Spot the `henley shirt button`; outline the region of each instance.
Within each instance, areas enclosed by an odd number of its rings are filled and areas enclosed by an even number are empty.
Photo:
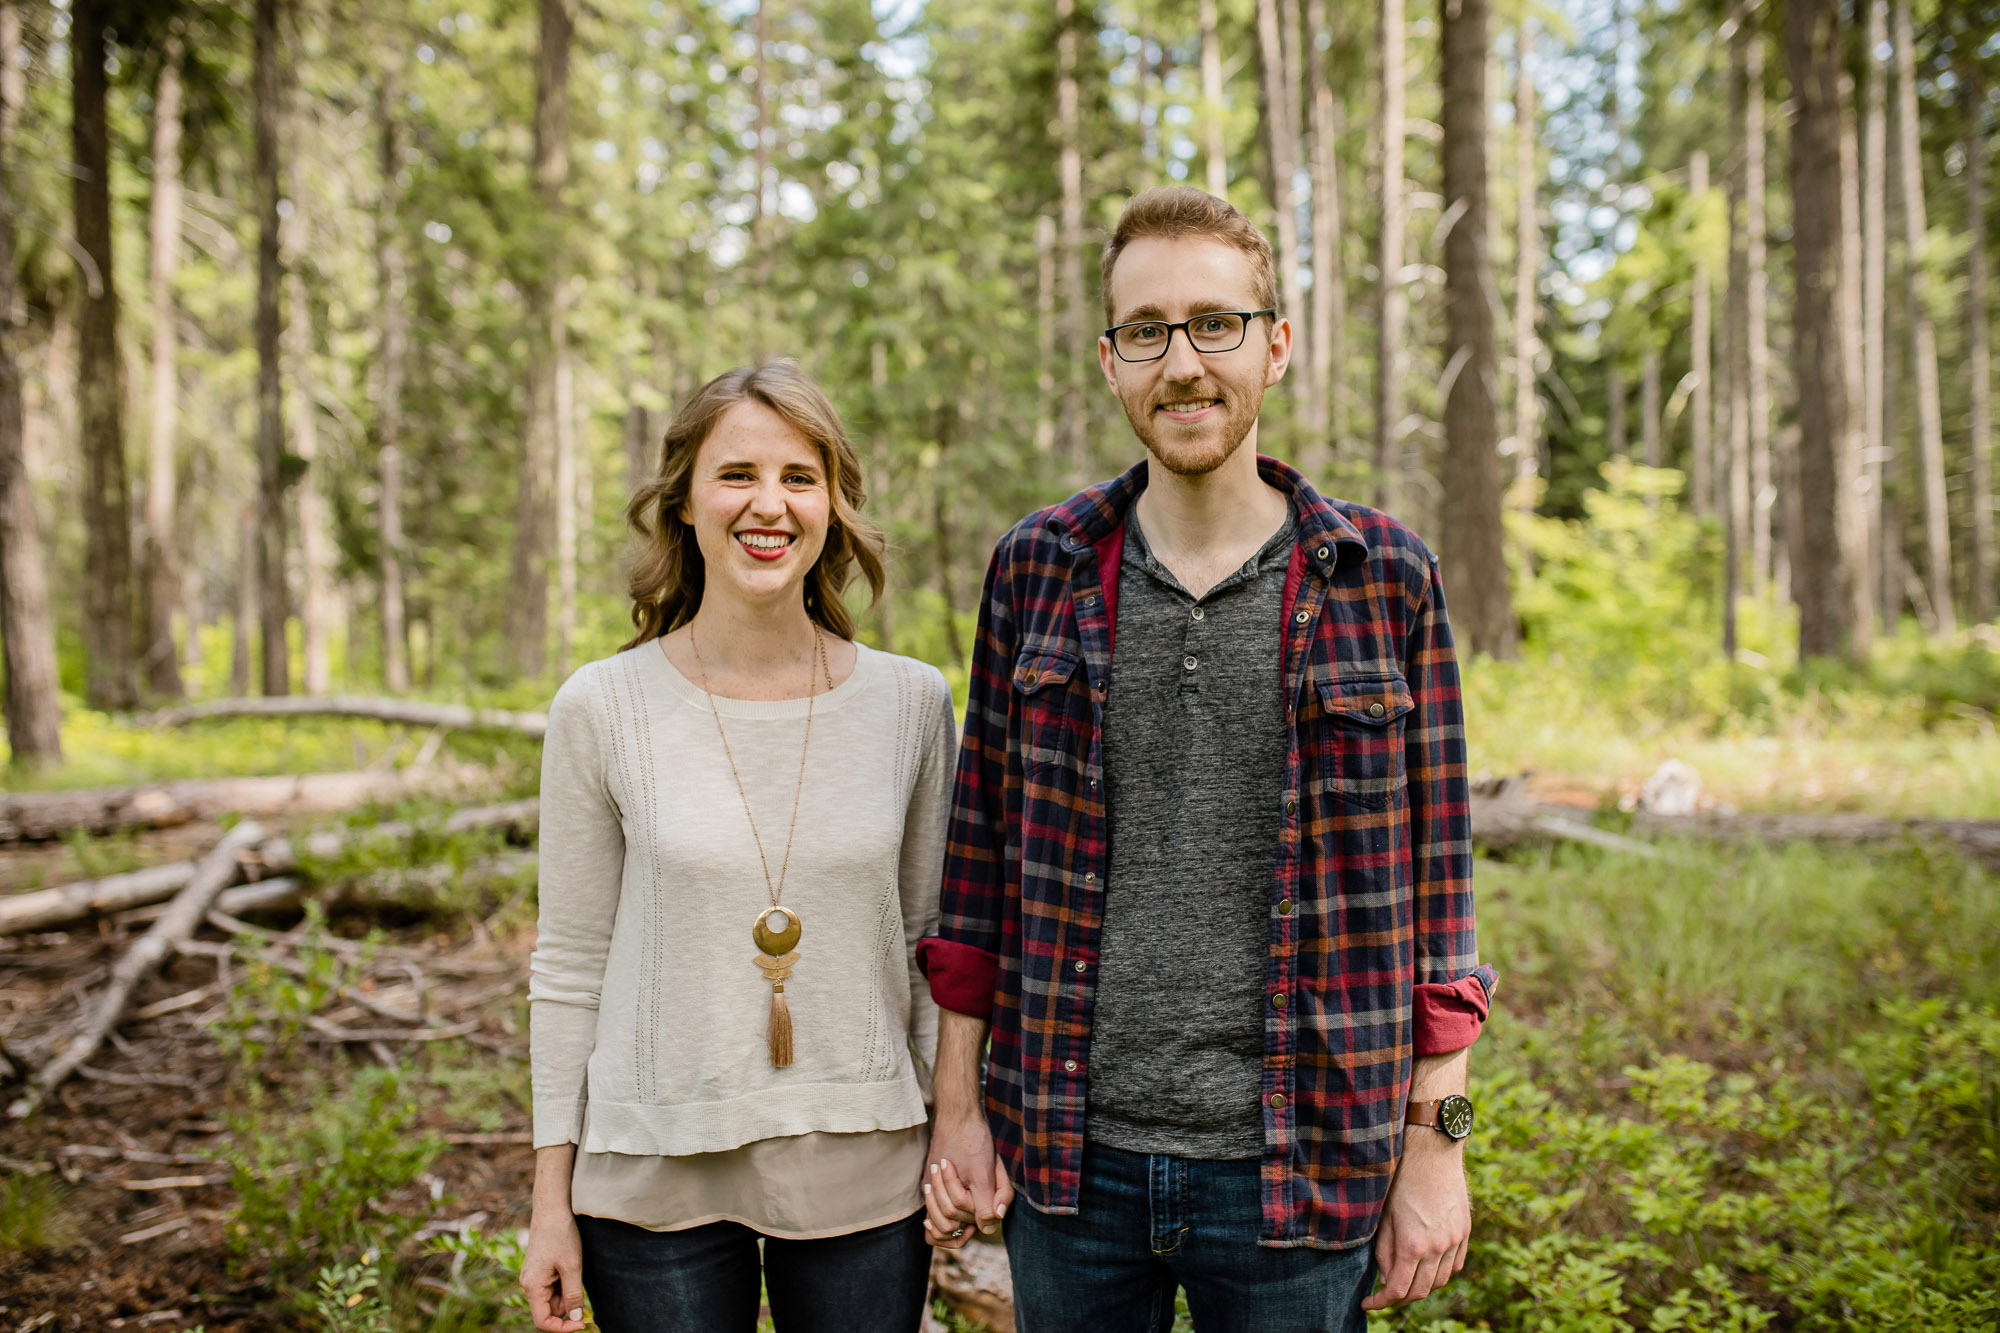
[[[1302,625],[1307,623],[1310,618],[1309,613],[1302,609],[1295,613],[1294,619],[1295,623]]]
[[[1289,916],[1293,908],[1293,902],[1289,897],[1281,900],[1278,906],[1278,910],[1281,916]]]
[[[1376,718],[1380,718],[1384,716],[1386,712],[1385,706],[1381,702],[1377,702],[1370,705],[1368,712],[1371,717]]]
[[[1189,655],[1184,658],[1183,664],[1185,669],[1189,671],[1197,670],[1198,662],[1196,657]]]
[[[1273,1093],[1269,1099],[1269,1105],[1275,1110],[1282,1110],[1286,1104],[1286,1100],[1283,1094],[1279,1093]]]
[[[1065,1061],[1065,1068],[1066,1072],[1075,1072],[1077,1068],[1077,1062],[1073,1059]]]
[[[1202,621],[1205,616],[1205,612],[1203,608],[1199,606],[1194,606],[1191,611],[1191,618],[1196,621]]]

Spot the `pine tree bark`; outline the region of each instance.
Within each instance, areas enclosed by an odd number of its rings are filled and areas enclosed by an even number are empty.
[[[1855,603],[1852,617],[1854,654],[1864,656],[1873,640],[1872,515],[1865,483],[1866,430],[1861,416],[1865,377],[1860,169],[1855,89],[1851,75],[1843,67],[1837,78],[1842,204],[1840,240],[1841,278],[1839,304],[1842,350],[1849,401],[1846,438],[1841,450],[1842,520],[1849,525],[1848,548],[1854,553],[1850,590]]]
[[[285,265],[286,351],[294,387],[291,403],[293,453],[300,469],[296,497],[302,594],[300,605],[303,690],[308,695],[326,694],[331,688],[331,641],[333,618],[327,500],[324,493],[318,446],[318,399],[310,303],[303,270],[310,247],[303,173],[306,116],[295,100],[286,119],[290,129],[288,174],[293,207],[282,228],[288,254]]]
[[[7,729],[11,764],[20,770],[51,766],[62,762],[60,698],[52,619],[48,598],[41,526],[26,465],[25,428],[16,308],[12,156],[21,92],[17,78],[0,75],[0,664],[6,673],[0,715]],[[14,57],[21,44],[21,12],[14,0],[0,0],[0,57],[9,73],[18,69]]]
[[[1310,161],[1313,286],[1310,301],[1308,409],[1309,449],[1306,457],[1309,468],[1319,476],[1339,452],[1344,425],[1336,376],[1342,362],[1345,316],[1345,278],[1339,255],[1342,230],[1337,150],[1338,108],[1326,74],[1327,54],[1319,50],[1319,35],[1326,34],[1330,50],[1332,36],[1326,0],[1307,0],[1307,36],[1301,47],[1309,93],[1311,129]]]
[[[1843,512],[1854,503],[1842,459],[1849,436],[1849,389],[1841,323],[1841,231],[1844,206],[1840,136],[1838,12],[1834,0],[1791,0],[1783,21],[1795,112],[1791,132],[1791,186],[1794,200],[1795,354],[1799,422],[1798,471],[1800,530],[1791,582],[1799,613],[1800,657],[1850,657],[1854,655],[1852,528]]]
[[[1689,401],[1690,423],[1690,472],[1688,488],[1690,510],[1700,516],[1714,511],[1714,454],[1711,430],[1712,396],[1712,278],[1706,252],[1698,247],[1692,265],[1691,290],[1690,352],[1692,384]],[[1709,188],[1709,160],[1707,152],[1698,149],[1690,156],[1689,177],[1693,216],[1698,219],[1706,205]]]
[[[1513,294],[1514,450],[1514,500],[1523,512],[1532,512],[1540,448],[1536,369],[1539,347],[1536,330],[1538,308],[1537,273],[1540,246],[1535,139],[1536,120],[1532,32],[1524,19],[1517,30],[1514,150],[1515,154],[1516,218]]]
[[[1064,384],[1061,430],[1065,456],[1076,479],[1081,480],[1092,472],[1084,376],[1085,350],[1093,347],[1083,272],[1083,196],[1078,77],[1080,33],[1076,0],[1056,0],[1056,15],[1058,26],[1056,131],[1060,201],[1058,244],[1062,323],[1068,345],[1062,359]]]
[[[181,144],[183,39],[178,23],[170,29],[163,44],[154,94],[152,133],[153,190],[149,208],[151,339],[151,408],[145,517],[146,618],[145,673],[150,694],[178,699],[183,693],[173,620],[183,601],[174,542],[176,491],[175,453],[178,418],[178,337],[174,284],[180,255],[182,211]]]
[[[1305,314],[1299,286],[1298,245],[1294,184],[1296,176],[1298,135],[1296,99],[1290,95],[1285,31],[1291,7],[1282,0],[1258,0],[1256,9],[1262,88],[1264,138],[1270,169],[1280,308],[1279,317],[1292,321],[1295,341],[1294,354],[1309,366],[1309,349],[1296,345],[1305,341]]]
[[[77,404],[84,465],[86,546],[82,628],[86,657],[86,701],[94,708],[116,710],[133,708],[137,700],[129,494],[123,436],[122,369],[117,342],[118,316],[109,182],[110,158],[106,71],[107,0],[76,0],[71,11],[73,204],[76,242],[85,266],[78,331]]]
[[[1885,518],[1886,413],[1885,409],[1886,275],[1887,234],[1885,212],[1886,90],[1888,69],[1881,54],[1888,41],[1888,0],[1867,0],[1867,32],[1862,65],[1866,77],[1861,144],[1861,221],[1862,415],[1864,499],[1870,510],[1869,582],[1876,592],[1877,609],[1871,609],[1871,621],[1880,607],[1900,600],[1889,585],[1888,571],[1893,567],[1886,550],[1890,530]]]
[[[1446,465],[1443,470],[1442,563],[1454,593],[1455,627],[1472,652],[1510,658],[1517,652],[1517,636],[1503,546],[1501,460],[1497,450],[1498,404],[1494,322],[1488,294],[1494,288],[1488,244],[1487,91],[1489,0],[1440,0],[1442,63],[1443,192],[1446,212],[1459,212],[1445,243],[1445,292],[1450,364],[1459,364],[1445,404]]]
[[[410,689],[405,601],[401,450],[408,343],[406,307],[407,269],[399,232],[401,149],[398,104],[402,101],[400,59],[395,49],[387,49],[377,93],[380,192],[375,220],[377,283],[377,379],[376,412],[377,531],[380,550],[379,614],[384,680],[389,691],[401,693]]]
[[[537,57],[533,168],[533,193],[551,244],[544,250],[544,269],[528,286],[530,344],[527,371],[527,412],[520,458],[511,585],[505,627],[517,675],[538,677],[546,667],[550,562],[555,544],[558,432],[556,353],[563,340],[559,233],[563,191],[568,177],[568,65],[573,28],[568,0],[540,0],[540,34]]]
[[[1206,182],[1208,191],[1219,198],[1227,198],[1228,175],[1223,118],[1223,86],[1216,0],[1199,0],[1199,19],[1201,42],[1201,73],[1204,105]]]
[[[256,314],[259,492],[258,533],[258,602],[263,694],[274,696],[289,693],[289,653],[286,632],[289,605],[285,564],[287,549],[285,450],[282,390],[281,319],[282,274],[279,212],[279,103],[278,0],[256,0],[254,14],[254,90],[255,184],[259,231]]]
[[[1611,457],[1625,459],[1629,453],[1627,414],[1627,390],[1622,361],[1622,350],[1615,338],[1606,341],[1607,446]]]
[[[1917,460],[1924,517],[1925,588],[1931,607],[1931,631],[1938,636],[1951,633],[1955,619],[1950,572],[1950,542],[1936,339],[1927,304],[1924,260],[1927,247],[1927,224],[1922,182],[1922,157],[1918,130],[1911,0],[1897,0],[1893,16],[1893,42],[1898,74],[1901,194],[1903,199],[1905,300],[1918,434]]]
[[[1742,141],[1746,324],[1733,354],[1741,360],[1747,379],[1746,405],[1748,477],[1747,524],[1750,592],[1765,597],[1773,583],[1772,515],[1776,494],[1773,484],[1769,358],[1766,138],[1763,35],[1754,28],[1756,10],[1750,10],[1738,27],[1744,40],[1745,88]]]
[[[1662,465],[1660,423],[1662,379],[1661,355],[1656,348],[1648,346],[1641,355],[1641,422],[1642,456],[1645,466],[1656,469]]]
[[[1969,427],[1968,438],[1972,555],[1968,610],[1975,623],[1986,623],[1994,617],[1995,554],[1991,446],[1991,369],[1985,219],[1987,154],[1991,148],[1981,123],[1987,98],[1983,70],[1976,60],[1963,63],[1960,77],[1966,89],[1964,138],[1966,208],[1968,221],[1966,302]]]
[[[253,669],[252,647],[258,618],[258,586],[259,532],[256,507],[247,503],[238,514],[237,571],[232,643],[231,696],[241,698],[250,694]]]
[[[1044,212],[1036,217],[1037,284],[1036,293],[1037,327],[1037,406],[1034,441],[1037,452],[1045,456],[1052,452],[1056,439],[1056,423],[1059,333],[1056,269],[1057,223]]]
[[[1761,242],[1761,195],[1750,191],[1754,165],[1761,168],[1761,154],[1752,151],[1753,127],[1761,134],[1761,73],[1762,35],[1754,30],[1741,6],[1732,15],[1729,84],[1731,150],[1728,157],[1727,190],[1730,245],[1727,300],[1728,436],[1723,503],[1725,546],[1722,638],[1725,657],[1733,659],[1738,647],[1737,604],[1745,586],[1746,563],[1751,553],[1753,403],[1757,397],[1752,361],[1753,301],[1761,301],[1761,263],[1753,264],[1753,249]]]
[[[1379,0],[1379,34],[1378,61],[1381,81],[1380,150],[1380,233],[1378,251],[1376,370],[1373,462],[1377,506],[1392,510],[1401,502],[1401,465],[1399,439],[1403,402],[1401,365],[1407,297],[1401,278],[1405,222],[1404,177],[1405,97],[1405,0]]]

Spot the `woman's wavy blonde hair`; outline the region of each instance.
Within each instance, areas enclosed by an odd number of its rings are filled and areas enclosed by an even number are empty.
[[[641,541],[629,584],[636,635],[622,647],[628,649],[673,631],[693,618],[704,595],[705,563],[692,528],[681,516],[690,495],[695,461],[701,445],[723,413],[738,402],[757,401],[778,414],[810,441],[821,457],[831,496],[831,515],[825,545],[805,581],[804,596],[806,613],[829,633],[851,639],[855,628],[843,594],[857,572],[869,583],[872,603],[883,594],[885,536],[860,514],[866,496],[860,461],[835,409],[822,390],[788,358],[728,371],[705,384],[682,406],[664,436],[657,473],[637,491],[627,508],[627,521]]]

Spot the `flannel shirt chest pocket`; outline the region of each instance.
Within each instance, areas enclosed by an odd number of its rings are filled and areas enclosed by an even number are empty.
[[[1400,675],[1344,676],[1331,667],[1314,665],[1304,723],[1315,761],[1315,773],[1322,792],[1334,802],[1369,810],[1385,810],[1405,783],[1404,746],[1405,721],[1414,706],[1407,682]]]
[[[1073,762],[1078,749],[1079,703],[1087,705],[1078,686],[1079,659],[1072,654],[1044,649],[1027,649],[1018,656],[1012,679],[1020,725],[1019,735],[1024,773]]]

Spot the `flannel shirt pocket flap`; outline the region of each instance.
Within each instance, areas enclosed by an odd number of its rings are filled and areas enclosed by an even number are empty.
[[[1407,682],[1400,676],[1384,676],[1356,678],[1326,672],[1315,674],[1323,711],[1346,721],[1366,726],[1385,727],[1414,710],[1414,704]]]
[[[1022,652],[1017,661],[1013,675],[1013,685],[1016,691],[1024,695],[1032,695],[1045,688],[1064,685],[1071,679],[1078,665],[1076,658],[1043,650],[1030,649]]]

